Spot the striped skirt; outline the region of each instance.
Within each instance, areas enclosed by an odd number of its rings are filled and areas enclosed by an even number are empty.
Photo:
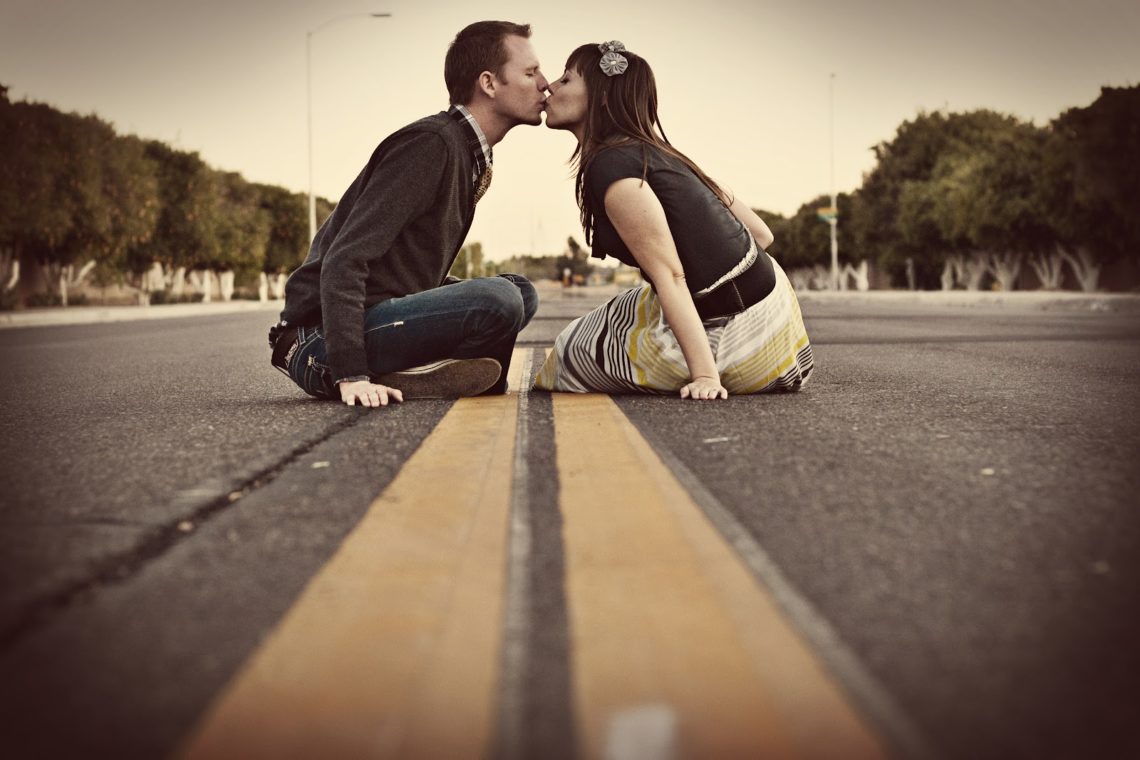
[[[678,342],[664,320],[659,301],[651,287],[646,284],[619,295],[570,324],[562,331],[535,380],[535,388],[550,391],[621,393],[674,393],[690,381],[689,370]],[[808,379],[813,367],[812,351],[793,288],[779,264],[773,261],[776,274],[775,288],[765,299],[734,316],[705,326],[722,385],[733,395],[796,390]]]

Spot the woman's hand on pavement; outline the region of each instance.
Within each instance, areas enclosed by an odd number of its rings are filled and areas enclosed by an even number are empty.
[[[680,398],[691,398],[695,400],[728,399],[728,392],[720,383],[719,378],[715,378],[703,376],[698,376],[680,390]]]
[[[390,399],[399,402],[403,401],[402,392],[397,389],[374,383],[368,380],[338,383],[342,400],[346,404],[352,406],[358,403],[362,406],[374,407],[388,405]]]

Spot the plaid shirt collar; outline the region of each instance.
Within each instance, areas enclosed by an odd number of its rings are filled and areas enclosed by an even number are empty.
[[[477,181],[478,177],[485,171],[487,166],[491,164],[493,159],[492,150],[481,128],[465,106],[456,104],[450,107],[447,113],[464,127],[470,148],[474,157],[473,180]]]

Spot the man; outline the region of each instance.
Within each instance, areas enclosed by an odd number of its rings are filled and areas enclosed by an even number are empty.
[[[470,25],[457,34],[446,55],[444,73],[451,103],[449,110],[414,122],[383,140],[316,235],[305,262],[289,277],[281,320],[270,331],[272,362],[310,395],[373,407],[408,398],[452,397],[505,392],[507,370],[517,335],[532,317],[538,302],[533,286],[522,276],[509,275],[448,283],[447,273],[471,226],[475,206],[491,179],[492,149],[516,124],[540,125],[547,84],[529,41],[530,26],[487,20]]]

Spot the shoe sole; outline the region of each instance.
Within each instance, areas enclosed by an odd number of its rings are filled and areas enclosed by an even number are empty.
[[[492,387],[498,380],[501,373],[501,366],[497,360],[489,358],[450,360],[431,365],[425,368],[388,373],[377,378],[376,382],[400,390],[404,399],[451,399],[478,395]]]

